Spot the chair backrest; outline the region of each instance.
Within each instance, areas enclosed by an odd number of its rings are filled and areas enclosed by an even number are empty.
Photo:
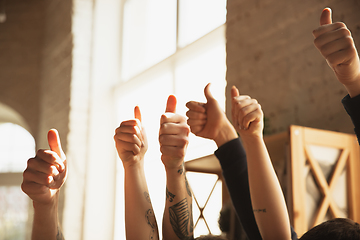
[[[287,194],[287,198],[291,220],[293,226],[299,237],[311,228],[330,218],[346,217],[358,222],[360,221],[360,168],[359,145],[355,135],[322,130],[298,126],[290,126],[290,157],[287,165],[288,169],[289,184]]]

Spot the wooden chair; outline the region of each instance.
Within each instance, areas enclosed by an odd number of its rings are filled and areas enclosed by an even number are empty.
[[[343,171],[346,171],[346,176],[347,208],[348,209],[346,217],[358,222],[360,221],[360,170],[359,145],[355,135],[315,129],[298,126],[290,126],[290,157],[287,165],[288,173],[288,183],[287,198],[292,224],[299,237],[311,228],[323,222],[327,213],[330,213],[330,218],[344,217],[334,200],[333,193],[334,187]],[[307,218],[306,213],[307,209],[306,192],[307,192],[304,171],[305,167],[309,167],[312,175],[321,194],[321,200],[314,214],[312,219]],[[316,146],[332,148],[339,150],[338,158],[332,168],[331,173],[327,180],[310,146]]]

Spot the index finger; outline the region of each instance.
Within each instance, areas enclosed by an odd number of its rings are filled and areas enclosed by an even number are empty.
[[[190,110],[198,112],[204,113],[206,112],[205,105],[206,104],[194,101],[190,101],[186,103],[186,107]]]

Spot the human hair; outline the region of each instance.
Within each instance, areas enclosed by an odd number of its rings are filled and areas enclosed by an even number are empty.
[[[221,236],[222,235],[214,235],[208,234],[210,235],[202,235],[194,239],[197,240],[227,240],[226,238]]]
[[[324,240],[322,239],[331,240],[360,240],[360,228],[359,224],[349,219],[345,218],[335,218],[322,223],[314,227],[304,234],[299,240]]]

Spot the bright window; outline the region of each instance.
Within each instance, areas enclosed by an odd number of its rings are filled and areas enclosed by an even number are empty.
[[[28,214],[29,198],[21,190],[20,185],[22,181],[22,173],[26,167],[27,159],[34,156],[35,152],[35,142],[30,133],[20,126],[12,123],[0,123],[0,204],[0,240],[9,240],[26,239],[27,234],[26,230],[26,226],[28,219]]]
[[[158,138],[161,114],[165,111],[166,100],[169,94],[175,94],[178,100],[177,113],[185,115],[187,109],[185,106],[186,102],[192,100],[206,102],[203,91],[207,83],[212,82],[211,91],[222,107],[225,107],[226,67],[225,32],[226,0],[126,0],[124,7],[122,59],[121,74],[122,78],[115,91],[117,118],[118,123],[133,117],[133,107],[139,104],[149,144],[149,148],[145,158],[145,172],[156,217],[161,229],[162,216],[165,203],[165,172],[160,157]],[[186,161],[212,154],[216,148],[215,142],[191,135],[187,154]],[[123,206],[123,168],[121,163],[118,163],[118,180],[116,225],[123,224],[124,219],[121,215]],[[212,216],[207,212],[203,212],[208,216],[207,221],[217,225],[218,214]],[[118,229],[115,235],[115,239],[123,239],[122,233]],[[196,235],[207,233],[195,230]],[[217,204],[221,210],[221,196]],[[218,233],[219,229],[215,229],[213,233]],[[221,195],[221,191],[215,190]],[[194,201],[193,206],[197,206]],[[203,225],[200,221],[199,226]]]

